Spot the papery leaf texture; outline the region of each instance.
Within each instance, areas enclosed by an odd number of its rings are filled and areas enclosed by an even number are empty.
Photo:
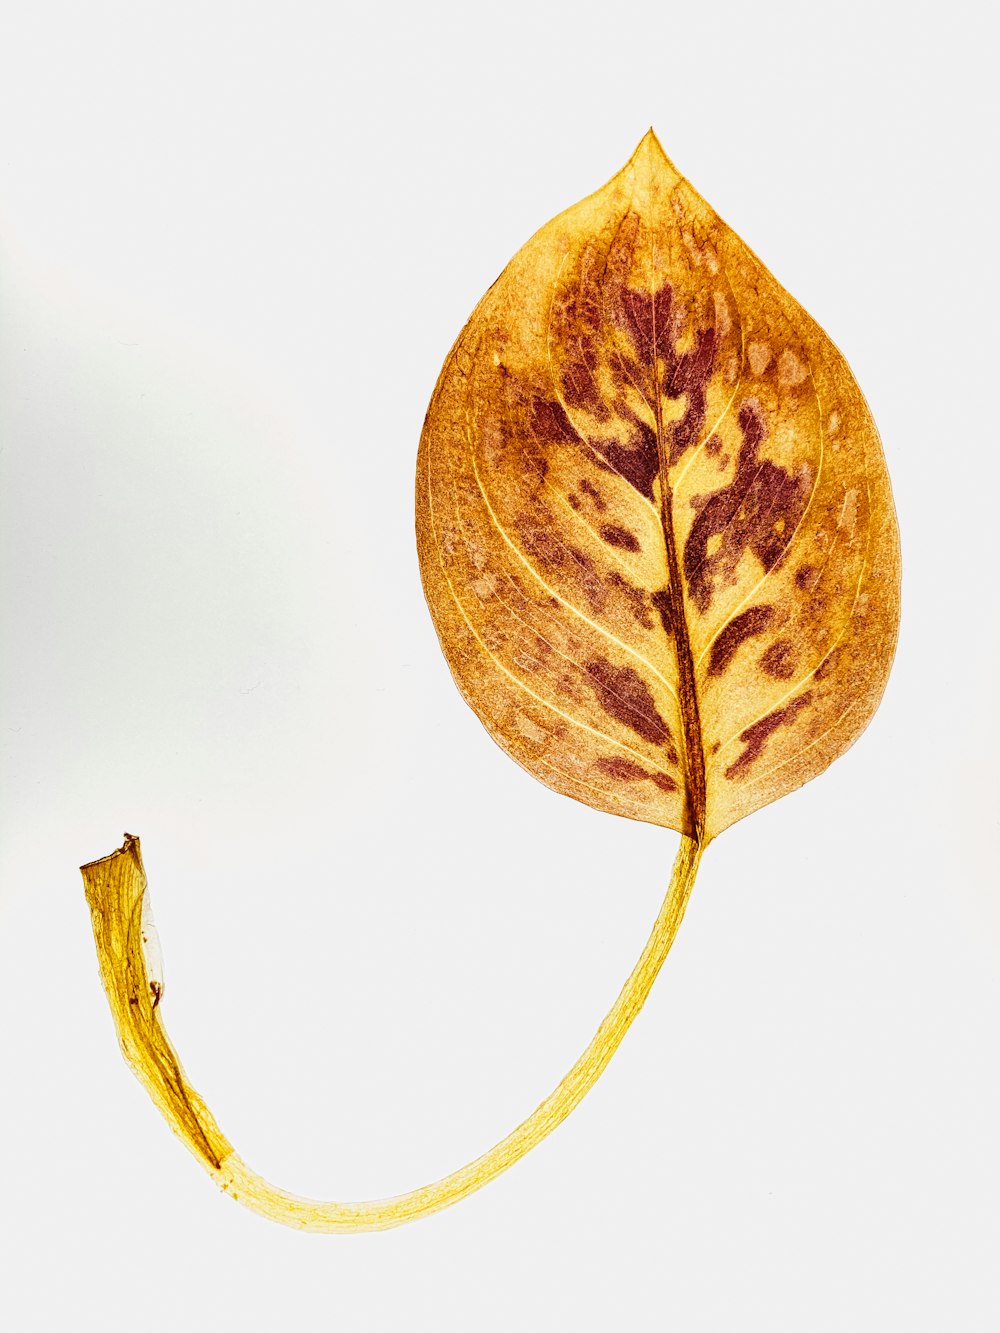
[[[815,776],[854,741],[877,707],[893,655],[898,624],[899,558],[895,515],[879,439],[859,387],[831,341],[670,163],[651,130],[626,165],[604,188],[551,221],[522,248],[480,302],[447,359],[426,416],[417,467],[417,542],[425,592],[446,658],[466,699],[504,749],[550,787],[602,810],[675,829],[682,835],[666,897],[635,967],[588,1047],[549,1096],[497,1145],[442,1179],[391,1199],[354,1203],[308,1201],[270,1185],[238,1156],[185,1074],[163,1024],[163,989],[138,838],[82,868],[100,968],[123,1054],[173,1129],[226,1192],[272,1220],[314,1231],[380,1230],[432,1213],[471,1193],[519,1160],[566,1118],[600,1076],[646,998],[683,919],[703,850],[718,832]]]
[[[674,168],[651,130],[626,166],[605,187],[544,226],[520,251],[480,303],[451,352],[427,415],[418,464],[418,539],[425,590],[446,656],[464,696],[502,747],[544,783],[591,806],[711,839],[730,824],[809,780],[848,747],[868,722],[881,696],[895,645],[899,598],[898,537],[881,445],[867,406],[845,361],[826,335]]]

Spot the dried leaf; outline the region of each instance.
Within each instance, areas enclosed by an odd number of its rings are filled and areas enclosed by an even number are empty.
[[[833,343],[671,165],[651,131],[610,184],[548,224],[521,250],[480,303],[447,360],[428,412],[418,460],[417,536],[425,589],[446,657],[466,699],[506,751],[549,786],[601,809],[677,829],[683,835],[666,897],[642,956],[591,1043],[551,1096],[495,1148],[437,1183],[384,1202],[345,1204],[301,1200],[268,1184],[238,1157],[186,1077],[166,1034],[138,839],[83,869],[102,975],[125,1056],[173,1128],[224,1189],[267,1217],[314,1231],[353,1231],[394,1226],[452,1204],[505,1170],[561,1123],[600,1076],[649,992],[683,917],[703,849],[722,829],[815,776],[854,741],[873,713],[888,675],[898,622],[899,566],[895,516],[878,437],[858,387]]]
[[[418,539],[425,590],[446,656],[465,697],[500,744],[542,782],[593,806],[710,839],[727,826],[813,777],[849,746],[874,713],[892,660],[898,615],[898,544],[892,500],[878,436],[857,384],[832,342],[672,166],[651,130],[625,168],[598,192],[550,222],[521,250],[478,306],[449,357],[428,412],[418,464]]]

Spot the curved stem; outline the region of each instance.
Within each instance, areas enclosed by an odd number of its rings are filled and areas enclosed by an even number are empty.
[[[224,1189],[246,1206],[278,1222],[310,1231],[345,1232],[386,1229],[440,1210],[477,1190],[519,1160],[566,1119],[601,1075],[647,997],[681,923],[703,850],[699,841],[683,836],[666,896],[641,957],[592,1041],[550,1096],[505,1138],[472,1162],[432,1184],[386,1200],[355,1203],[322,1202],[299,1198],[271,1185],[247,1166],[223,1135],[210,1111],[188,1082],[164,1028],[159,1007],[163,987],[155,973],[155,942],[138,839],[127,834],[121,849],[82,868],[101,972],[123,1053],[172,1128]]]

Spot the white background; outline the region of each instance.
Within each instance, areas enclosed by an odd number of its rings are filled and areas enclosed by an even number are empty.
[[[999,1326],[1000,900],[997,893],[996,248],[995,38],[986,4],[474,3],[394,5],[32,2],[6,5],[0,59],[0,1069],[0,1322],[12,1330],[712,1330],[994,1330]],[[392,1194],[441,1175],[499,1138],[547,1093],[589,1039],[647,937],[677,839],[576,805],[533,782],[495,747],[454,690],[422,599],[412,533],[413,470],[420,425],[442,359],[478,297],[533,230],[617,171],[651,123],[675,162],[844,349],[880,424],[900,514],[905,619],[883,708],[856,747],[810,786],[729,831],[709,850],[681,936],[647,1007],[596,1090],[558,1134],[506,1176],[456,1209],[392,1234],[306,1237],[264,1222],[223,1197],[169,1132],[119,1056],[99,979],[77,865],[141,834],[166,963],[166,1019],[187,1069],[241,1153],[278,1185],[344,1199]]]

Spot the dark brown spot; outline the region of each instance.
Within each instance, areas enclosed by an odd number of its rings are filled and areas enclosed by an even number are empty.
[[[672,371],[675,359],[670,337],[673,292],[670,284],[665,284],[655,294],[623,287],[620,294],[618,322],[630,338],[641,367],[653,368],[658,358],[665,362]]]
[[[575,493],[571,493],[568,497],[568,503],[573,509],[577,511],[580,509],[581,503],[580,499]]]
[[[639,492],[651,500],[653,499],[653,482],[659,474],[660,460],[655,431],[644,422],[636,420],[629,443],[624,445],[615,440],[597,440],[591,442],[592,457],[597,464],[605,470],[616,472]]]
[[[745,551],[751,551],[767,573],[780,561],[804,511],[810,488],[809,471],[804,465],[793,475],[768,460],[759,460],[757,452],[766,432],[760,409],[754,400],[747,400],[740,408],[738,419],[744,437],[733,482],[706,497],[693,523],[684,549],[684,567],[690,596],[701,613],[709,608],[718,580],[731,577]],[[722,538],[710,556],[707,548],[712,537]]]
[[[714,457],[719,454],[722,448],[722,439],[717,435],[713,434],[706,442],[705,447],[705,451],[709,456]]]
[[[602,708],[612,717],[650,743],[672,747],[670,727],[659,714],[648,686],[632,667],[617,667],[603,657],[587,663],[586,674]],[[670,762],[677,761],[674,751]]]
[[[613,757],[603,757],[596,760],[594,766],[604,773],[619,780],[626,781],[638,781],[647,779],[647,771],[640,765],[624,757],[617,756]]]
[[[616,525],[606,525],[601,528],[601,537],[607,544],[637,553],[640,549],[640,543],[633,533],[628,530]]]
[[[813,587],[817,580],[818,572],[812,565],[805,564],[796,571],[795,578],[796,585],[801,589],[807,589]]]
[[[788,640],[779,640],[769,646],[760,659],[760,667],[770,676],[777,679],[790,679],[794,673],[794,665],[793,644]]]
[[[758,405],[752,400],[747,400],[741,405],[738,415],[738,423],[744,438],[744,446],[755,450],[766,437],[766,427]]]
[[[725,771],[725,778],[732,779],[742,776],[761,754],[768,739],[778,728],[791,722],[801,709],[808,705],[812,697],[811,692],[806,692],[783,707],[768,714],[748,728],[741,732],[739,738],[745,745],[744,751]]]
[[[677,783],[670,775],[656,771],[650,772],[637,763],[620,756],[598,758],[593,765],[602,772],[618,780],[630,782],[648,780],[654,783],[658,788],[667,793],[675,792],[678,788]]]
[[[684,416],[670,427],[670,462],[676,462],[697,437],[703,427],[706,413],[706,386],[714,367],[716,344],[715,328],[701,329],[695,334],[695,347],[680,357],[666,383],[666,393],[672,400],[686,393],[687,403]]]
[[[580,490],[592,500],[596,509],[600,512],[604,512],[607,506],[605,501],[599,490],[586,478],[582,478],[579,484]]]
[[[651,595],[651,603],[659,615],[663,629],[669,635],[673,633],[671,601],[669,590],[665,589],[656,592]]]
[[[764,631],[773,617],[773,610],[771,606],[764,605],[750,608],[730,620],[713,642],[709,659],[708,676],[716,676],[722,673],[730,663],[740,645],[747,639]]]
[[[532,412],[530,424],[532,433],[542,442],[555,444],[580,444],[580,437],[573,427],[562,405],[554,401],[538,398],[532,403]]]

